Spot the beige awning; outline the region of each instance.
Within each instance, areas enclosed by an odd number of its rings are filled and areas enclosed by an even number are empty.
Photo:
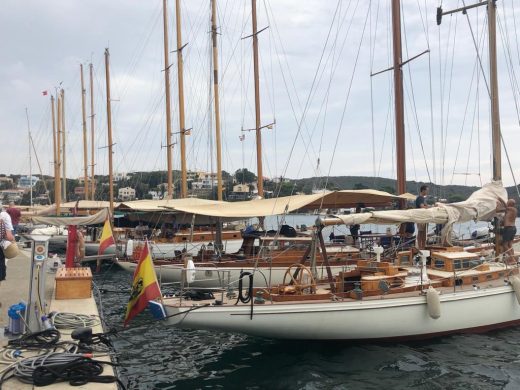
[[[175,210],[191,214],[203,215],[221,218],[229,218],[242,219],[254,217],[262,217],[272,215],[278,215],[300,209],[313,202],[321,198],[323,195],[317,194],[312,195],[295,195],[291,196],[267,199],[256,199],[248,201],[234,202],[223,202],[219,204],[210,204],[194,206],[176,206]]]
[[[111,207],[110,206],[110,202],[106,201],[78,200],[80,201],[75,201],[63,203],[60,204],[60,208],[61,212],[68,212],[73,209],[77,206],[78,210],[99,210]],[[36,212],[36,215],[44,216],[47,215],[56,215],[56,203]],[[115,202],[113,207],[117,207],[120,203]]]
[[[42,224],[56,226],[79,225],[83,226],[86,225],[101,224],[108,218],[109,214],[108,208],[104,208],[95,214],[87,216],[63,217],[56,217],[38,216],[32,217],[33,223],[38,224]]]
[[[407,192],[407,193],[402,194],[398,197],[405,199],[409,201],[415,201],[417,197],[417,195],[412,194]]]
[[[233,218],[237,219],[275,215],[279,215],[302,209],[311,210],[318,209],[341,208],[354,207],[361,203],[365,206],[383,206],[390,205],[393,200],[399,199],[399,197],[382,191],[370,190],[344,190],[342,191],[327,192],[309,195],[297,195],[267,199],[257,199],[248,201],[236,202],[221,202],[218,204],[211,204],[191,206],[177,205],[175,210],[191,214],[196,214],[228,219]]]
[[[174,199],[152,200],[140,200],[123,202],[118,205],[117,210],[122,211],[147,211],[145,212],[161,211],[176,210],[178,206],[187,206],[194,207],[203,205],[227,203],[228,202],[222,202],[211,200],[195,198],[184,198],[182,199]]]
[[[394,195],[387,192],[370,189],[363,189],[359,190],[343,190],[325,193],[324,192],[319,200],[312,202],[305,207],[308,209],[319,209],[342,208],[353,208],[362,203],[366,207],[381,207],[390,205],[392,201],[400,199],[407,199],[406,197]]]

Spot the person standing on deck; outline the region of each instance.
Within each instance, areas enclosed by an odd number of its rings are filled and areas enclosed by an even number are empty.
[[[418,249],[425,249],[426,243],[427,223],[421,224],[417,223],[417,245]],[[420,193],[417,197],[415,203],[416,208],[426,208],[430,207],[426,204],[426,197],[428,194],[430,188],[426,185],[422,185],[420,188]]]
[[[509,199],[506,204],[501,199],[496,211],[505,211],[503,222],[503,227],[501,231],[502,239],[502,253],[504,253],[504,257],[508,264],[511,264],[512,260],[514,263],[514,252],[512,246],[513,240],[515,236],[517,230],[515,225],[517,216],[517,211],[516,204],[514,199]]]

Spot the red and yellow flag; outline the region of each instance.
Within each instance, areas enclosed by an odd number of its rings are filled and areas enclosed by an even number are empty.
[[[102,255],[108,247],[115,244],[115,241],[113,236],[110,222],[108,218],[107,218],[105,222],[100,240],[100,243],[98,251],[98,255]]]
[[[128,304],[124,322],[124,326],[126,326],[130,320],[146,308],[149,301],[157,298],[161,298],[162,296],[159,286],[150,254],[148,242],[147,241],[141,253],[141,256],[137,267],[134,273],[131,294]]]

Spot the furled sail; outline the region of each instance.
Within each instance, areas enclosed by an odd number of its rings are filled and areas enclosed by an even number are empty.
[[[442,232],[443,239],[447,241],[451,235],[453,224],[458,222],[479,221],[490,221],[496,214],[497,203],[499,199],[507,202],[507,192],[500,181],[497,181],[486,184],[479,190],[470,195],[468,199],[464,201],[455,203],[447,204],[438,203],[433,207],[426,209],[393,210],[381,211],[377,211],[346,215],[338,215],[328,218],[319,219],[318,223],[322,225],[344,224],[348,225],[359,224],[399,224],[407,222],[422,223],[432,223],[445,225]]]

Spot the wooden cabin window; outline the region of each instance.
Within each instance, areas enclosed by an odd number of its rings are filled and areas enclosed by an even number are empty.
[[[501,272],[497,275],[499,275],[499,278],[503,278],[505,274],[502,272]]]
[[[470,265],[470,260],[468,259],[463,259],[463,268],[466,269],[470,268],[471,264]]]
[[[489,281],[490,280],[493,278],[493,274],[490,273],[486,275],[486,277]]]
[[[435,268],[441,269],[444,269],[444,264],[445,266],[444,260],[436,259],[435,260],[435,264],[434,262]]]
[[[478,283],[479,281],[479,277],[477,276],[473,276],[472,278],[472,282],[474,283]]]
[[[461,260],[454,260],[453,265],[454,265],[454,269],[458,270],[462,268],[462,264]]]

